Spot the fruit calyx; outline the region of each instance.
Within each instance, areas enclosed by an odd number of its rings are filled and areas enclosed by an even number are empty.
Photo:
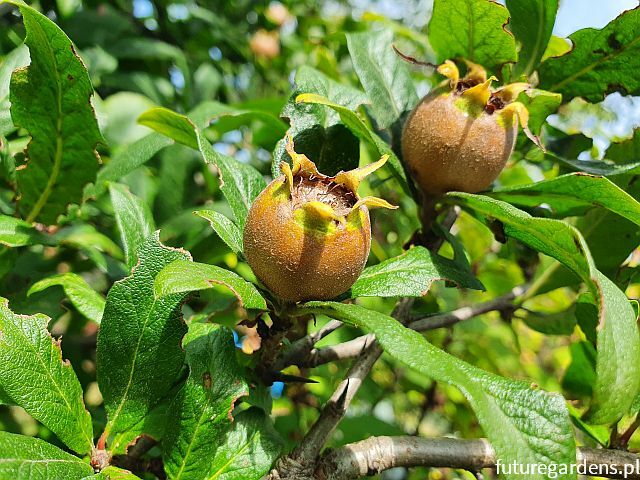
[[[466,114],[476,118],[482,114],[497,115],[497,122],[505,127],[514,126],[517,119],[527,137],[539,147],[544,150],[539,138],[532,133],[528,127],[529,113],[525,105],[516,100],[519,94],[529,89],[530,84],[522,82],[511,83],[496,89],[491,88],[492,82],[498,79],[494,76],[487,78],[486,70],[481,66],[466,60],[467,72],[464,77],[460,78],[459,70],[455,63],[448,59],[437,68],[437,72],[449,79],[444,82],[451,90],[451,94],[456,96],[455,105]]]
[[[314,163],[306,155],[295,152],[292,136],[288,135],[285,149],[292,159],[292,165],[281,161],[280,168],[285,177],[285,183],[288,188],[293,210],[301,209],[318,221],[334,222],[344,225],[360,207],[393,209],[397,208],[381,198],[373,197],[366,197],[360,198],[357,191],[362,180],[367,176],[383,166],[388,159],[388,155],[384,155],[378,161],[360,168],[348,171],[342,171],[332,177],[321,174]]]

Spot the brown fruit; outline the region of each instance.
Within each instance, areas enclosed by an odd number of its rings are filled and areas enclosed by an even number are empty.
[[[485,71],[477,65],[469,64],[468,76],[459,81],[457,67],[448,61],[438,70],[450,78],[450,86],[440,86],[428,94],[411,113],[405,125],[402,137],[403,160],[417,185],[429,197],[436,197],[448,191],[461,191],[473,193],[488,189],[504,167],[514,149],[519,119],[526,129],[527,113],[523,105],[513,101],[521,91],[529,87],[525,84],[513,84],[494,91],[489,90],[492,78],[487,80]]]
[[[264,29],[259,29],[251,38],[249,44],[251,50],[256,56],[268,59],[272,59],[276,57],[280,54],[280,50],[279,33],[276,31],[270,32]]]
[[[313,163],[306,156],[295,153],[290,139],[286,148],[293,160],[293,169],[286,163],[281,164],[284,174],[272,181],[253,203],[250,209],[244,231],[244,252],[249,264],[260,281],[277,296],[286,301],[325,300],[333,298],[348,290],[363,270],[369,253],[371,239],[370,222],[367,206],[394,208],[383,200],[371,197],[360,199],[357,194],[357,186],[364,176],[383,165],[387,158],[362,168],[328,177],[319,173]]]

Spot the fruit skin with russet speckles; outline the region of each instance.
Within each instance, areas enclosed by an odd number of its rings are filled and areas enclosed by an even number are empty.
[[[437,197],[449,191],[460,191],[474,193],[488,189],[503,169],[514,149],[519,123],[534,142],[539,144],[539,140],[531,135],[527,127],[528,113],[522,104],[513,100],[530,85],[521,83],[511,84],[496,90],[489,89],[494,77],[487,79],[484,70],[478,65],[470,63],[467,76],[459,80],[457,67],[448,60],[437,70],[449,78],[449,84],[439,86],[423,98],[407,119],[402,136],[402,148],[403,160],[415,183],[428,198]]]
[[[513,151],[517,134],[517,124],[512,124],[506,128],[498,123],[495,116],[484,113],[475,118],[455,106],[455,95],[436,91],[426,96],[410,115],[404,129],[402,141],[403,158],[413,178],[423,192],[433,195],[440,195],[449,191],[461,191],[474,193],[488,189],[503,169]]]
[[[362,272],[368,257],[371,241],[370,219],[367,206],[394,208],[385,201],[370,197],[359,199],[355,190],[363,177],[383,164],[387,158],[368,166],[349,172],[342,172],[334,177],[327,177],[318,172],[314,164],[303,155],[296,154],[293,150],[293,145],[290,141],[287,148],[293,160],[293,168],[283,163],[283,175],[273,180],[254,201],[250,209],[244,229],[244,252],[248,262],[258,279],[277,297],[288,302],[331,299],[347,291]]]

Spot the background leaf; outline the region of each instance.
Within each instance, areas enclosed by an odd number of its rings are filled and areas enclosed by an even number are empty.
[[[218,212],[211,210],[200,210],[193,212],[202,218],[206,219],[217,234],[234,253],[238,255],[243,255],[243,240],[242,233],[236,225],[224,215]]]
[[[128,429],[139,422],[171,389],[178,377],[184,358],[181,342],[186,330],[181,314],[180,307],[185,295],[175,294],[156,299],[153,293],[153,284],[155,277],[164,266],[178,259],[190,259],[188,252],[167,248],[160,243],[157,231],[143,245],[139,251],[140,262],[129,277],[115,283],[108,293],[97,345],[97,377],[108,415],[105,437]]]
[[[71,366],[67,361],[63,361],[59,343],[53,339],[47,330],[49,318],[43,315],[27,316],[14,314],[9,308],[7,300],[1,299],[0,308],[0,384],[8,396],[18,405],[51,430],[71,449],[82,454],[90,452],[93,446],[93,435],[91,419],[84,405],[82,388]]]
[[[154,284],[154,292],[157,299],[167,295],[209,289],[217,285],[223,285],[230,289],[238,299],[243,307],[247,309],[266,309],[266,302],[254,286],[233,272],[217,266],[183,260],[177,260],[165,266],[157,275]]]
[[[514,79],[523,74],[528,76],[536,69],[546,49],[552,33],[558,8],[558,0],[507,0],[506,5],[511,16],[509,26],[516,38],[522,44],[518,54],[518,61],[514,66],[513,75]]]
[[[94,180],[98,166],[98,158],[94,148],[102,139],[93,110],[89,101],[93,91],[87,72],[69,39],[57,25],[34,9],[23,4],[16,3],[20,9],[27,32],[26,43],[30,51],[31,62],[29,67],[15,71],[11,81],[11,114],[15,124],[28,130],[32,137],[28,147],[28,160],[24,168],[17,169],[21,211],[28,221],[38,220],[47,223],[54,223],[57,216],[65,212],[69,203],[81,201],[83,185]]]
[[[369,98],[373,115],[381,129],[387,128],[402,117],[404,113],[412,110],[419,101],[406,63],[392,50],[393,36],[393,30],[387,29],[378,31],[353,33],[347,33],[347,43],[355,71]]]
[[[522,382],[503,378],[483,371],[455,358],[432,345],[418,333],[403,326],[391,317],[356,305],[330,302],[308,302],[304,310],[322,313],[373,333],[386,352],[403,364],[437,381],[453,384],[461,390],[472,406],[484,431],[503,463],[521,463],[567,464],[575,462],[575,445],[570,421],[564,401],[560,395],[547,393]],[[575,473],[556,477],[568,480],[577,478]],[[532,480],[550,477],[538,474],[529,476]],[[505,479],[514,480],[520,476],[503,474]]]
[[[29,63],[29,50],[25,45],[21,45],[5,55],[0,65],[0,137],[5,136],[15,130],[10,114],[9,91],[10,79],[14,70],[23,67]]]
[[[91,287],[81,276],[74,273],[68,272],[69,273],[60,274],[45,278],[33,284],[28,290],[27,295],[29,296],[35,293],[40,292],[53,286],[62,286],[66,295],[79,312],[96,324],[100,324],[104,309],[105,303],[104,298]]]
[[[93,473],[93,468],[82,460],[40,439],[0,431],[0,478],[13,478],[17,480],[27,479],[52,480],[66,479],[71,480],[79,480]]]
[[[423,247],[414,247],[401,255],[387,260],[379,264],[366,268],[351,288],[351,297],[366,296],[379,296],[383,297],[396,296],[422,296],[426,294],[434,281],[439,280],[446,280],[456,283],[458,287],[484,290],[483,286],[468,269],[464,269],[454,261],[433,253]]]
[[[126,262],[130,269],[137,263],[138,259],[137,252],[144,241],[155,229],[155,224],[151,213],[146,203],[131,193],[124,185],[111,183],[109,187],[110,196],[114,211],[116,220],[124,248]]]
[[[336,112],[316,105],[301,104],[296,101],[297,95],[305,93],[315,93],[353,110],[368,102],[366,95],[359,90],[331,79],[321,72],[305,65],[296,71],[295,80],[295,88],[283,110],[281,115],[291,123],[288,133],[292,136],[297,152],[306,155],[315,162],[320,172],[329,175],[334,175],[341,170],[347,171],[358,166],[359,154],[359,143],[356,137],[340,122],[340,118]],[[282,161],[291,163],[291,159],[285,149],[285,140],[281,139],[277,144],[273,155],[272,174],[275,178],[281,174],[279,166]]]
[[[226,432],[232,428],[232,412],[237,399],[248,394],[248,386],[242,375],[235,358],[235,346],[231,332],[225,328],[212,324],[193,323],[190,327],[189,332],[184,341],[186,360],[190,370],[189,377],[170,410],[172,415],[164,444],[164,464],[169,477],[175,480],[206,479],[211,466],[211,460],[223,443]],[[236,444],[232,448],[236,451],[243,446]]]
[[[490,71],[496,73],[501,65],[508,62],[515,62],[517,58],[514,36],[504,28],[509,20],[509,11],[501,5],[487,0],[434,0],[433,13],[428,27],[429,41],[437,55],[438,63],[442,63],[445,59],[463,58],[481,64]]]
[[[187,117],[165,109],[160,108],[147,111],[140,118],[140,122],[188,146],[199,149],[206,163],[218,166],[220,177],[220,188],[228,202],[234,214],[237,223],[242,231],[251,204],[255,198],[266,186],[266,182],[262,176],[255,168],[215,151],[209,142],[194,124]]]
[[[403,168],[398,158],[389,145],[385,142],[375,133],[360,119],[356,113],[343,106],[338,105],[319,95],[313,94],[303,94],[296,97],[296,102],[324,105],[336,111],[339,115],[342,122],[359,138],[365,141],[375,148],[380,156],[385,155],[389,155],[388,165],[394,175],[405,191],[408,191],[406,176]]]
[[[116,155],[111,159],[109,163],[102,167],[98,173],[95,185],[90,186],[86,189],[85,196],[90,197],[96,197],[102,194],[107,188],[110,182],[116,181],[142,165],[148,161],[158,152],[169,145],[174,144],[172,140],[162,135],[156,133],[152,133],[120,149]]]
[[[640,6],[622,14],[601,30],[587,28],[577,31],[569,37],[574,47],[569,53],[545,61],[539,71],[542,88],[561,93],[566,101],[578,96],[594,102],[602,100],[606,94],[617,91],[629,95],[637,94],[640,90],[640,80],[636,72],[640,66]]]
[[[29,223],[19,219],[5,215],[0,215],[0,244],[10,247],[17,247],[31,245],[50,243],[43,234],[39,232]]]

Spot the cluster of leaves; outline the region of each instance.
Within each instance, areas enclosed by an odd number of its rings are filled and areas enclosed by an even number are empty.
[[[377,399],[373,384],[362,389],[371,409],[404,390],[420,393],[417,403],[433,408],[425,392],[434,380],[450,399],[440,414],[450,429],[477,435],[471,410],[503,462],[570,464],[576,459],[576,441],[609,447],[610,432],[640,411],[640,341],[635,310],[624,293],[636,289],[636,266],[627,260],[639,243],[640,207],[637,177],[640,135],[611,147],[604,162],[573,159],[583,140],[549,127],[545,118],[576,96],[595,102],[611,92],[640,93],[636,72],[640,56],[640,9],[626,12],[601,30],[583,29],[565,41],[552,36],[557,0],[508,0],[506,8],[487,0],[435,0],[427,38],[387,20],[372,16],[371,23],[350,22],[298,25],[307,37],[322,39],[312,51],[301,37],[281,37],[290,54],[248,61],[247,32],[229,26],[238,12],[184,6],[189,22],[169,21],[163,6],[142,26],[105,4],[74,11],[58,7],[59,22],[76,43],[51,19],[17,0],[4,2],[13,34],[0,39],[3,47],[24,28],[25,42],[3,56],[0,66],[0,150],[1,168],[0,271],[4,299],[0,314],[0,413],[0,477],[81,479],[139,478],[105,461],[131,458],[144,440],[158,443],[144,456],[146,471],[181,479],[260,479],[313,419],[310,392],[326,400],[337,366],[319,367],[317,387],[292,387],[273,416],[273,395],[254,373],[261,352],[248,349],[249,327],[242,352],[235,347],[232,329],[242,320],[268,315],[269,301],[243,260],[242,231],[251,203],[266,185],[270,167],[277,176],[287,130],[323,173],[332,174],[389,155],[388,166],[369,187],[401,206],[398,212],[376,212],[371,263],[348,293],[357,303],[311,302],[298,306],[295,315],[333,318],[376,335],[388,356],[380,370],[385,397]],[[409,68],[391,49],[393,41],[433,62],[460,57],[481,64],[505,81],[536,80],[539,86],[520,95],[531,114],[531,129],[542,136],[548,152],[522,141],[494,191],[479,195],[451,192],[441,202],[464,211],[439,253],[420,247],[403,249],[418,227],[413,189],[396,152],[403,121],[419,99],[415,84],[426,76]],[[417,297],[416,313],[431,313],[503,292],[520,283],[532,283],[506,323],[492,316],[443,338],[434,332],[427,337],[404,327],[386,313],[397,297]],[[564,379],[529,365],[523,376],[518,355],[497,346],[514,338],[556,344],[566,351]],[[18,406],[38,422],[38,439],[5,420]],[[370,422],[352,430],[361,436],[399,432],[407,426]],[[250,64],[259,71],[243,89],[261,100],[235,92]],[[182,79],[171,85],[157,73],[166,67]],[[295,67],[293,92],[287,92],[287,74]],[[266,9],[262,19],[271,30],[277,27]],[[60,310],[61,291],[60,285],[72,308]],[[142,60],[152,68],[144,73],[131,65]],[[65,333],[64,351],[51,333]],[[90,397],[88,384],[98,386],[99,394]],[[389,381],[401,365],[403,378]],[[512,377],[534,379],[540,388]],[[216,68],[206,59],[224,57]],[[220,44],[213,53],[201,45]],[[427,82],[440,81],[429,71]]]

